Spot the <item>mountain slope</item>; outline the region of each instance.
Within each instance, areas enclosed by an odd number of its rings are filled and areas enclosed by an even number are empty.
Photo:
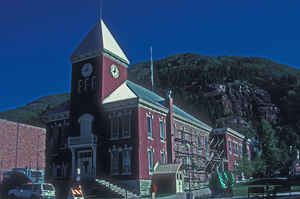
[[[160,60],[154,61],[154,67],[155,91],[164,96],[168,89],[172,89],[174,97],[175,104],[215,127],[231,127],[241,132],[250,137],[257,135],[258,127],[258,123],[263,119],[269,121],[277,131],[277,136],[285,136],[291,140],[292,145],[300,144],[298,137],[300,130],[300,89],[300,70],[276,63],[264,58],[248,57],[211,57],[187,53],[186,54],[174,55]],[[42,113],[64,102],[69,99],[69,94],[62,94],[44,97],[22,107],[0,113],[0,118],[43,126],[39,118]],[[129,72],[129,79],[139,83],[148,88],[151,87],[149,62],[137,64],[128,68]]]
[[[9,110],[2,112],[0,112],[0,118],[12,121],[28,124],[35,125],[33,126],[45,127],[45,124],[41,121],[40,116],[48,110],[52,109],[66,101],[69,100],[69,94],[65,93],[67,94],[59,94],[42,97],[24,106],[15,109]]]

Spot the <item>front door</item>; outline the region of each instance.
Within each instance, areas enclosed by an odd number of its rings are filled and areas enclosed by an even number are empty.
[[[80,168],[80,177],[81,179],[85,179],[93,177],[93,172],[92,151],[90,150],[87,150],[83,151],[79,151],[78,154],[78,168]]]

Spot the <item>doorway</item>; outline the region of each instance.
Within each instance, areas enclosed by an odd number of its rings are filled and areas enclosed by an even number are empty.
[[[85,179],[93,177],[93,166],[92,155],[92,151],[90,150],[85,150],[83,151],[78,151],[78,158],[77,167],[80,168],[80,177],[81,179]]]

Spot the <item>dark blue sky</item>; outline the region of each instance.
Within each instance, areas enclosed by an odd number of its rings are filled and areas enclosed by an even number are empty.
[[[300,28],[299,24],[300,14],[300,1],[254,0],[156,0],[150,1],[132,0],[103,0],[103,19],[132,63],[149,60],[149,46],[153,45],[153,56],[156,60],[177,53],[189,52],[213,56],[230,55],[253,56],[265,57],[281,63],[296,67],[300,66],[299,54],[300,50]],[[70,81],[71,65],[68,58],[80,41],[96,22],[99,17],[100,0],[87,0],[83,1],[57,0],[45,1],[35,0],[19,1],[2,1],[0,8],[0,72],[1,76],[0,81],[1,88],[0,111],[23,105],[39,97],[51,94],[67,92],[70,88]]]

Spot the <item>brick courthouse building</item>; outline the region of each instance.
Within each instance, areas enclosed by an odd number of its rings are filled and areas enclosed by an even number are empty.
[[[193,186],[198,187],[207,182],[208,178],[206,168],[210,160],[209,136],[212,131],[212,128],[174,105],[171,92],[164,98],[149,90],[127,79],[127,69],[129,62],[126,56],[102,20],[100,20],[86,36],[75,50],[70,59],[72,65],[71,100],[57,108],[46,113],[43,117],[48,127],[48,143],[46,176],[54,182],[74,179],[77,169],[80,168],[81,179],[110,179],[127,185],[141,194],[147,194],[151,183],[151,178],[158,164],[170,164],[181,163]]]
[[[13,168],[21,168],[44,169],[45,165],[46,135],[46,129],[33,126],[25,124],[0,119],[0,181],[2,181],[3,173],[5,171],[10,170]]]

